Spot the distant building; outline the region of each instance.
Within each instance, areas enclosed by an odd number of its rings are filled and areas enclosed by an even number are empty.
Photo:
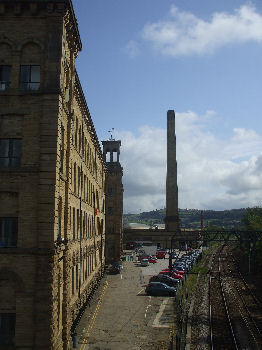
[[[111,135],[110,140],[102,141],[104,160],[107,166],[106,187],[106,238],[105,253],[106,263],[109,263],[120,260],[123,246],[123,186],[122,181],[123,173],[123,169],[120,163],[120,152],[121,140],[114,140]]]
[[[1,0],[0,5],[0,215],[0,349],[68,350],[72,348],[71,336],[77,316],[103,273],[104,268],[105,224],[105,183],[106,167],[100,146],[75,67],[75,60],[81,48],[81,42],[71,0]]]

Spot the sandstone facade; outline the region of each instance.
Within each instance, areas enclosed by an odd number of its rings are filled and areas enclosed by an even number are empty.
[[[71,349],[71,335],[76,317],[88,298],[93,288],[103,273],[104,265],[105,227],[105,183],[106,167],[95,130],[75,67],[75,60],[82,47],[71,0],[30,1],[26,0],[0,0],[0,228],[0,348],[26,350]]]

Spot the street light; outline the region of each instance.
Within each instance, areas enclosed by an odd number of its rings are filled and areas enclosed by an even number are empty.
[[[172,271],[171,273],[172,269],[172,264],[173,248],[173,241],[175,240],[176,236],[177,235],[173,235],[171,238],[171,245],[169,253],[169,274],[171,277]]]

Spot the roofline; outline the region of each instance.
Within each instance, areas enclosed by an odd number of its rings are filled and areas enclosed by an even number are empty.
[[[74,28],[76,35],[79,47],[79,51],[83,50],[82,49],[82,44],[80,35],[78,27],[78,23],[76,18],[73,5],[73,1],[71,0],[34,0],[35,3],[51,3],[49,2],[58,3],[64,3],[67,7],[69,10],[72,17],[72,21],[74,25]],[[32,0],[0,0],[1,3],[5,3],[9,4],[14,3],[14,4],[23,3],[32,3]]]

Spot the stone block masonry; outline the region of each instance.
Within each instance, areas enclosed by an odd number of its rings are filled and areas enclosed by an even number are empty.
[[[0,0],[0,73],[0,94],[0,297],[0,322],[8,328],[6,338],[0,337],[0,349],[68,350],[72,348],[71,334],[76,317],[103,272],[105,261],[104,255],[105,243],[105,190],[106,166],[95,130],[75,67],[75,61],[82,46],[72,5],[70,0],[31,1],[21,0]]]

